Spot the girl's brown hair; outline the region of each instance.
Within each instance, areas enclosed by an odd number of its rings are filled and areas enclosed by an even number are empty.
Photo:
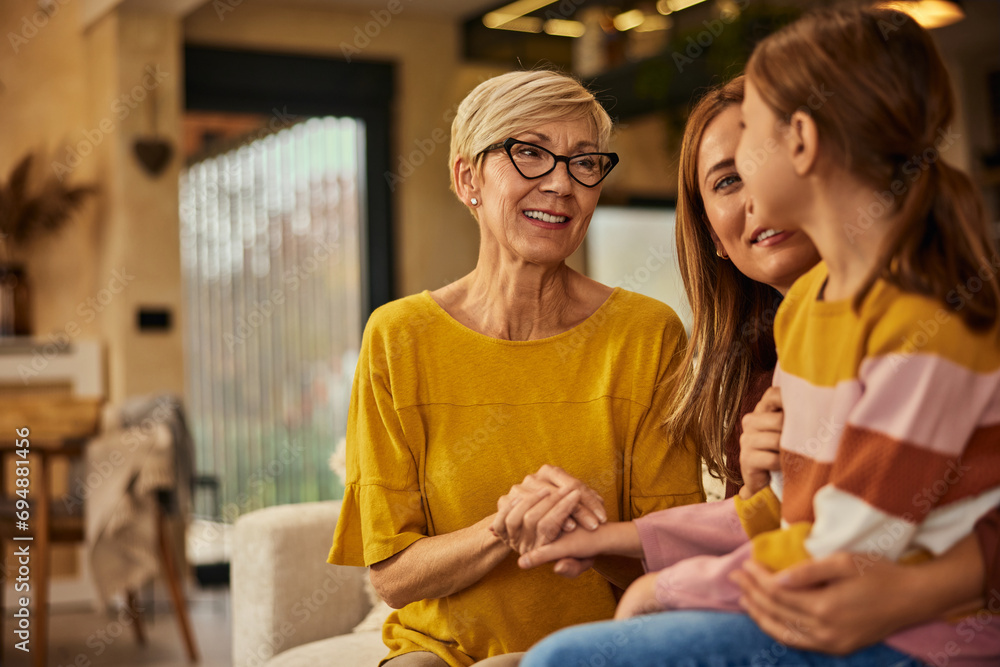
[[[679,266],[694,318],[686,359],[677,373],[678,399],[664,423],[669,432],[683,434],[695,442],[712,475],[739,485],[741,479],[737,460],[727,460],[725,449],[737,431],[745,397],[760,373],[772,369],[776,360],[773,333],[773,317],[781,296],[773,288],[746,277],[732,263],[717,256],[698,181],[698,152],[706,129],[726,108],[741,104],[744,94],[744,77],[740,76],[710,91],[701,98],[689,115],[682,143],[679,168],[679,193],[676,215],[676,238]]]
[[[845,233],[852,242],[864,242],[864,231],[873,224],[892,225],[893,230],[878,264],[854,299],[856,309],[879,277],[904,290],[930,296],[961,317],[972,330],[988,330],[997,320],[1000,290],[993,263],[996,251],[977,191],[967,175],[945,163],[939,154],[950,146],[954,101],[948,75],[930,35],[906,14],[893,10],[844,7],[812,12],[760,42],[747,65],[747,75],[767,105],[785,122],[799,109],[812,115],[822,142],[848,170],[872,187],[872,202],[845,221]],[[972,284],[985,286],[970,295],[962,288]]]

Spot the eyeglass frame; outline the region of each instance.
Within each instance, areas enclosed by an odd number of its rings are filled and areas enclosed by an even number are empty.
[[[570,156],[558,155],[542,146],[511,137],[502,142],[491,145],[479,152],[479,156],[495,150],[503,148],[507,154],[510,161],[520,175],[527,180],[535,180],[546,176],[554,171],[559,162],[565,162],[568,175],[575,181],[586,188],[593,188],[600,184],[611,172],[620,160],[618,154],[613,152],[594,152],[582,153]],[[519,168],[511,153],[511,148],[516,144],[523,144],[543,151],[554,157],[552,168],[537,176],[527,177]],[[570,168],[569,160],[590,155],[598,155],[606,157],[611,161],[611,165],[596,183],[592,184],[583,183],[575,176]]]

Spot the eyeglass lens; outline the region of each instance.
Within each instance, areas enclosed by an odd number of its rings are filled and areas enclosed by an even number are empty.
[[[546,174],[554,168],[556,159],[554,154],[542,148],[528,144],[514,143],[510,148],[509,154],[515,166],[522,175],[527,178],[536,178]],[[586,185],[595,184],[601,180],[612,167],[611,159],[607,156],[598,154],[582,154],[568,158],[569,172],[579,181]]]

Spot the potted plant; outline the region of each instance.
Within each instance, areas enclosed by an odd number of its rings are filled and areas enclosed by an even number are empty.
[[[55,232],[61,228],[90,195],[96,193],[96,186],[68,186],[53,174],[32,176],[33,154],[29,153],[18,162],[4,183],[0,183],[0,336],[30,335],[29,295],[24,264],[11,259],[9,251],[25,247],[38,238]]]

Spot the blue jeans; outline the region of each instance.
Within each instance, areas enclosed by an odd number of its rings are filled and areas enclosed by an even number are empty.
[[[561,630],[540,641],[525,656],[519,667],[773,667],[922,667],[924,663],[883,644],[874,645],[847,656],[837,656],[789,648],[768,636],[746,614],[705,611],[672,611],[636,617],[626,620],[585,624]]]

